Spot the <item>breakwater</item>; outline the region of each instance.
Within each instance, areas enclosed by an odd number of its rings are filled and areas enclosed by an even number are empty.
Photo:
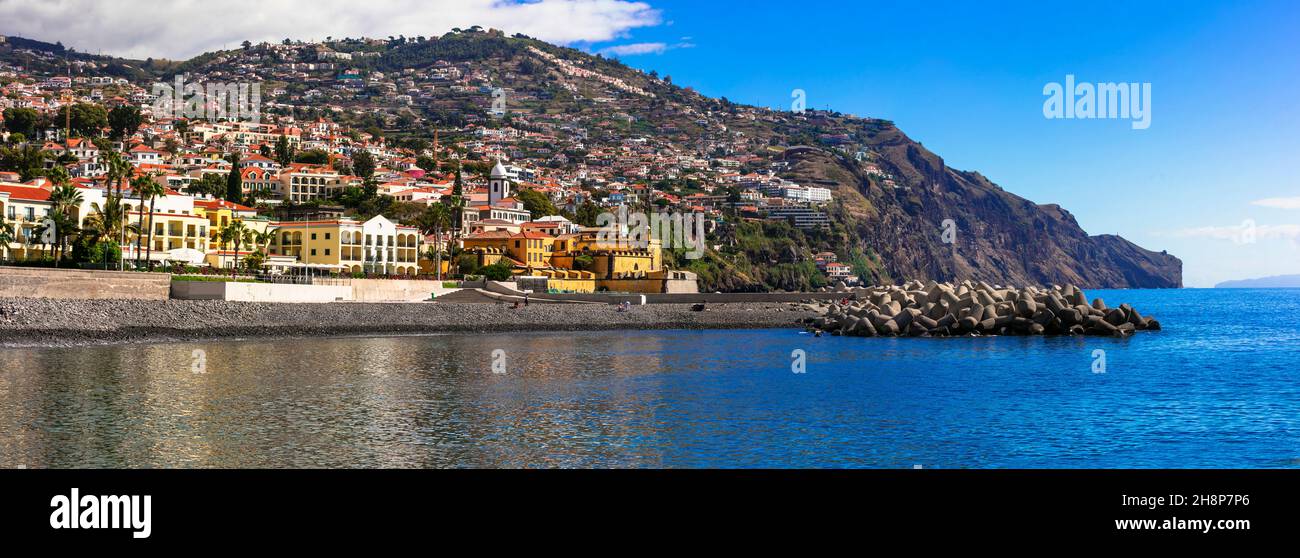
[[[1013,288],[966,281],[958,284],[913,281],[904,285],[856,289],[837,302],[809,304],[808,308],[820,315],[803,320],[810,330],[838,335],[859,336],[1048,335],[1088,335],[1125,336],[1137,331],[1162,329],[1160,322],[1141,313],[1128,304],[1110,308],[1100,297],[1089,303],[1084,292],[1074,285]]]

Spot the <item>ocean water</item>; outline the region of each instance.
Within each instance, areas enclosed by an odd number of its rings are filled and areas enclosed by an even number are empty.
[[[269,340],[0,351],[0,467],[345,467],[370,468],[471,467],[1205,468],[1290,468],[1300,466],[1300,290],[1181,290],[1177,291],[1092,291],[1112,305],[1127,302],[1162,321],[1165,329],[1128,338],[1016,338],[905,339],[812,337],[796,329],[780,330],[551,333]],[[796,349],[805,355],[803,374],[793,370]]]

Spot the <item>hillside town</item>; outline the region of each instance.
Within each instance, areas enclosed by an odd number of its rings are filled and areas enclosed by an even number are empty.
[[[511,276],[552,277],[561,290],[661,291],[673,265],[684,265],[656,243],[633,255],[600,246],[595,234],[599,215],[623,210],[693,214],[707,220],[710,236],[729,222],[776,221],[810,233],[828,228],[832,189],[783,178],[785,165],[767,143],[727,127],[723,120],[771,118],[771,110],[734,106],[726,116],[655,98],[656,93],[530,45],[521,61],[493,69],[472,60],[433,60],[424,67],[385,72],[368,63],[396,39],[266,43],[218,53],[197,71],[184,72],[165,84],[255,83],[252,114],[236,114],[235,92],[162,98],[157,85],[124,76],[121,63],[68,57],[11,42],[0,64],[0,201],[4,225],[0,238],[4,261],[104,265],[119,261],[120,268],[237,270],[254,274],[313,273],[444,278],[504,267]],[[557,86],[586,102],[583,109],[547,110],[553,92],[501,85],[549,71]],[[856,274],[830,251],[815,258],[817,271],[832,281],[856,282]],[[664,117],[652,124],[630,116],[635,103],[651,102]],[[840,140],[830,136],[817,139],[829,150]],[[515,249],[533,241],[544,253]]]

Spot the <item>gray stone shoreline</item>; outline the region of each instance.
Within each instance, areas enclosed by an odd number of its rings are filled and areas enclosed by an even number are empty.
[[[614,306],[535,304],[516,309],[504,304],[423,303],[368,304],[364,303],[280,304],[215,301],[75,300],[4,298],[0,300],[0,346],[60,347],[128,343],[149,343],[236,338],[257,339],[332,336],[454,333],[459,332],[524,332],[616,330],[795,328],[802,319],[818,315],[800,303],[743,303],[709,304],[703,312],[692,311],[691,305],[677,304],[634,306],[627,312],[617,312]]]

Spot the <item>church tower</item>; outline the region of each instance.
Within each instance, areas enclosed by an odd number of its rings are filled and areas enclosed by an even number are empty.
[[[489,179],[489,191],[488,200],[489,206],[496,206],[502,200],[511,196],[509,175],[503,165],[498,161],[492,170]]]

